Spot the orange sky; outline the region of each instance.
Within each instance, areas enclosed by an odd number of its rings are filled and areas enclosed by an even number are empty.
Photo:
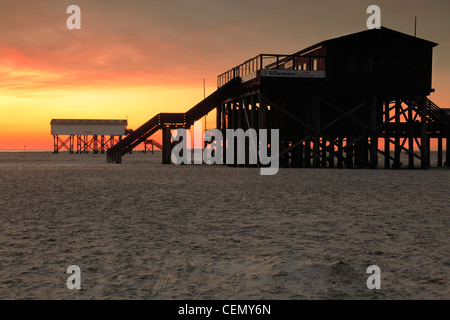
[[[134,129],[159,112],[184,112],[203,98],[203,78],[206,78],[206,93],[210,95],[216,88],[216,75],[260,53],[292,53],[318,42],[346,34],[365,30],[367,16],[365,10],[372,1],[321,1],[320,6],[310,1],[287,0],[277,1],[216,1],[212,0],[164,1],[134,0],[130,1],[72,0],[0,1],[0,149],[42,149],[53,149],[49,123],[52,118],[78,118],[129,119],[129,127]],[[450,1],[438,0],[431,5],[425,1],[377,1],[382,10],[382,25],[406,33],[412,33],[414,16],[419,16],[418,36],[439,43],[435,51],[433,85],[437,92],[429,97],[441,107],[450,107],[450,61],[449,21]],[[67,30],[66,25],[66,8],[73,3],[80,6],[82,14],[81,30]],[[208,127],[214,126],[215,118],[212,114],[208,119]]]

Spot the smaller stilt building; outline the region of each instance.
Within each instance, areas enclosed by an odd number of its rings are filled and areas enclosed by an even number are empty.
[[[53,153],[57,153],[63,149],[72,153],[87,153],[91,151],[94,153],[105,153],[105,151],[121,141],[123,136],[128,133],[127,126],[127,120],[106,120],[84,119],[51,119],[51,133],[53,137],[54,144]]]

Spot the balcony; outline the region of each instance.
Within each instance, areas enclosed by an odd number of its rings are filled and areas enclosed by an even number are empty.
[[[325,56],[317,56],[301,54],[289,55],[267,54],[261,54],[244,62],[238,66],[231,69],[223,73],[217,77],[217,85],[219,89],[222,86],[233,79],[240,77],[243,83],[261,77],[285,77],[308,78],[325,78],[326,76],[325,62],[326,60]]]

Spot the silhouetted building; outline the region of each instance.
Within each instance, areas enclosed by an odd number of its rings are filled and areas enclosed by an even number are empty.
[[[384,168],[401,167],[400,156],[402,150],[408,154],[408,168],[414,168],[414,158],[419,161],[422,168],[430,167],[430,139],[437,139],[439,148],[438,165],[442,165],[442,142],[446,138],[447,164],[450,157],[450,116],[427,98],[432,92],[432,66],[433,48],[438,44],[382,27],[324,41],[293,54],[262,54],[250,59],[218,76],[217,82],[218,90],[184,114],[159,114],[108,151],[108,162],[119,162],[124,154],[158,130],[163,129],[163,163],[170,163],[171,142],[170,131],[178,127],[189,127],[196,121],[215,108],[217,112],[217,126],[226,136],[226,129],[280,129],[280,165],[293,167],[378,167],[378,156],[384,157]],[[246,157],[250,147],[247,142]]]

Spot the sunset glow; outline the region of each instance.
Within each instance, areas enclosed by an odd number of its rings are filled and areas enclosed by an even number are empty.
[[[0,120],[0,149],[52,149],[50,122],[52,118],[81,119],[128,119],[128,127],[134,129],[159,112],[184,112],[203,99],[203,79],[206,79],[206,95],[216,90],[216,75],[260,53],[292,53],[323,40],[365,29],[365,9],[370,1],[348,1],[344,9],[334,2],[320,8],[294,1],[284,1],[281,12],[273,17],[273,2],[261,1],[188,1],[75,1],[82,11],[82,30],[68,30],[66,26],[66,9],[73,1],[0,1],[0,109],[2,113]],[[422,1],[409,1],[407,7],[401,9],[390,1],[379,1],[382,11],[383,25],[410,34],[414,16],[419,15],[419,37],[440,43],[435,50],[433,84],[436,92],[429,97],[442,108],[450,107],[449,79],[450,73],[450,42],[448,38],[450,3],[445,0],[433,2],[432,8]],[[208,118],[207,128],[212,128],[216,121],[212,113]]]

